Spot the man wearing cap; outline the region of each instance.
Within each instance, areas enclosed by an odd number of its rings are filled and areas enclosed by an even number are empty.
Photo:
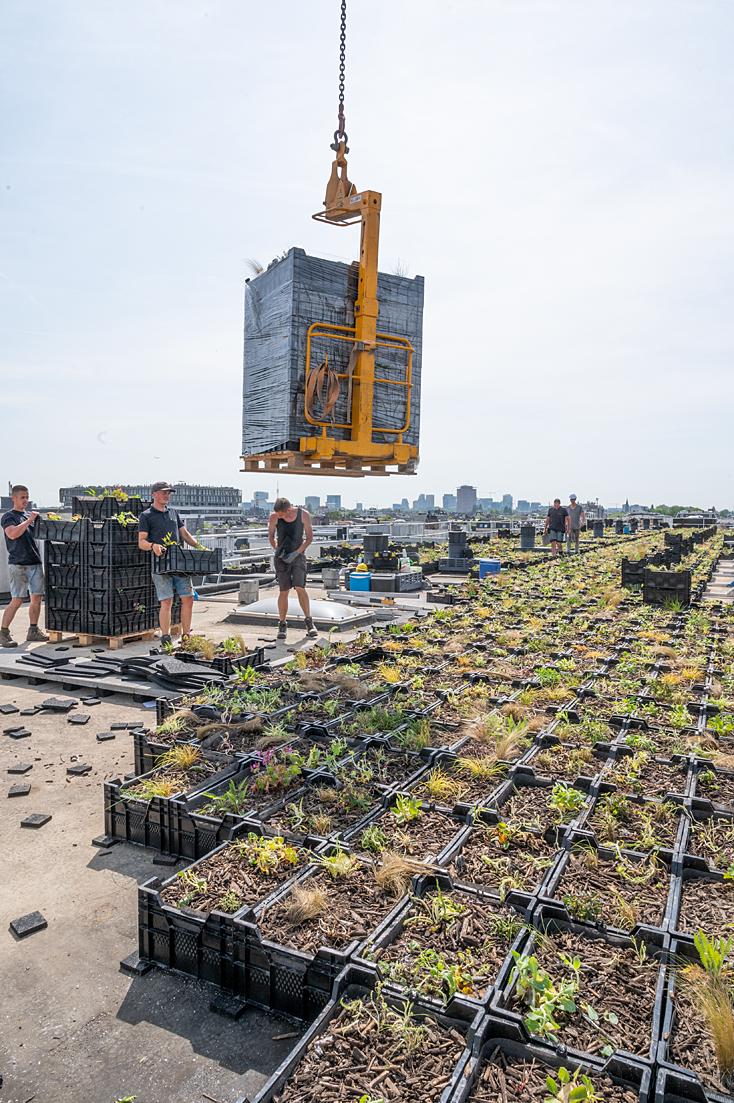
[[[152,505],[140,514],[138,528],[138,545],[141,550],[151,552],[159,558],[172,543],[179,544],[184,543],[197,548],[198,542],[185,527],[178,512],[169,505],[171,495],[174,491],[167,481],[158,481],[151,486]],[[181,600],[181,625],[183,638],[190,636],[193,601],[193,586],[190,576],[171,574],[152,573],[152,577],[157,596],[160,603],[159,620],[161,631],[161,644],[171,645],[171,609],[174,596],[179,596]]]
[[[571,493],[569,504],[566,508],[568,515],[567,552],[571,554],[573,544],[575,550],[575,554],[579,554],[579,545],[580,531],[586,522],[586,516],[582,506],[577,503],[577,496]]]

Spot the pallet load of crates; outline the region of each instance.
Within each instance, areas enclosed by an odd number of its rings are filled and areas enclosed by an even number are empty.
[[[157,627],[159,606],[151,574],[151,554],[138,548],[138,517],[143,507],[142,499],[133,497],[121,501],[113,496],[75,498],[73,505],[75,520],[67,521],[38,518],[34,528],[35,535],[44,542],[46,628],[55,643],[65,634],[79,635],[82,644],[101,639],[120,641],[134,636],[151,636]],[[199,552],[198,565],[202,574],[221,569],[221,552]],[[180,601],[175,599],[172,611],[171,625],[180,624]],[[193,573],[191,569],[176,568],[181,573]]]

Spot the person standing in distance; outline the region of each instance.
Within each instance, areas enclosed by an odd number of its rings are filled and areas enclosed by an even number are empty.
[[[184,525],[178,512],[169,505],[171,494],[175,492],[167,481],[158,481],[151,486],[152,505],[140,514],[138,526],[138,546],[142,551],[151,551],[156,558],[165,555],[168,545],[184,543],[196,548],[200,545]],[[193,600],[193,587],[191,577],[182,575],[151,573],[157,597],[160,603],[159,618],[161,633],[161,645],[171,645],[171,611],[174,595],[181,598],[181,625],[183,638],[187,638],[191,631]]]
[[[30,596],[29,620],[30,624],[26,638],[28,642],[48,642],[48,636],[38,627],[44,586],[44,579],[40,553],[30,529],[38,516],[37,511],[28,511],[29,492],[26,486],[18,484],[11,488],[13,508],[5,513],[0,520],[4,533],[8,555],[8,565],[11,599],[3,614],[0,630],[0,647],[9,648],[18,646],[10,634],[10,625],[26,597]]]
[[[566,508],[568,515],[568,525],[567,550],[570,555],[573,549],[577,555],[579,552],[579,545],[580,531],[586,522],[586,516],[582,506],[577,503],[577,497],[574,493],[569,496],[570,502]]]
[[[305,551],[314,539],[310,515],[305,509],[294,507],[285,497],[280,497],[275,501],[273,511],[269,518],[268,533],[270,544],[275,549],[274,563],[278,588],[278,610],[279,620],[277,640],[285,640],[287,636],[287,615],[290,588],[295,588],[299,603],[304,615],[308,638],[315,638],[318,634],[311,617],[310,602],[306,587],[307,565]]]
[[[567,510],[561,505],[560,498],[555,498],[552,505],[549,509],[546,518],[544,532],[549,535],[553,558],[558,557],[560,553],[562,544],[568,531],[569,516]]]

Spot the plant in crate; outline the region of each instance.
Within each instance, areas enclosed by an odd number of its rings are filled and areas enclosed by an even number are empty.
[[[730,1091],[734,1088],[734,1019],[732,973],[729,958],[733,943],[732,938],[710,937],[700,929],[693,939],[699,958],[699,962],[686,965],[681,972],[684,988],[702,1019],[714,1049],[721,1079],[725,1087]]]
[[[549,1075],[546,1079],[546,1086],[549,1093],[544,1103],[602,1103],[601,1097],[596,1093],[591,1079],[577,1068],[572,1075],[565,1067],[561,1066],[557,1072],[557,1080]]]

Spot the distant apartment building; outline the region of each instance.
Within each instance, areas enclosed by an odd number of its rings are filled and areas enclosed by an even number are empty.
[[[528,501],[520,498],[517,502],[517,513],[529,513],[531,510],[531,503]]]
[[[427,494],[421,493],[413,503],[413,509],[417,512],[427,512],[434,509],[435,499],[433,494]]]
[[[530,506],[530,512],[536,512],[540,511],[541,507],[541,502],[537,501],[531,501]]]
[[[443,495],[442,502],[443,509],[447,512],[455,512],[457,508],[457,499],[455,494],[447,493]]]
[[[457,511],[461,514],[473,514],[476,508],[477,502],[477,495],[476,488],[468,485],[463,485],[457,488],[456,497],[457,495]]]
[[[222,487],[180,483],[172,483],[175,492],[172,496],[171,503],[187,522],[204,522],[221,523],[229,521],[235,522],[242,519],[241,497],[239,488],[233,487]],[[84,496],[91,487],[97,490],[112,489],[119,487],[131,497],[138,496],[148,503],[151,498],[151,484],[110,484],[106,487],[96,483],[60,488],[59,497],[63,510],[72,510],[74,496]]]
[[[304,499],[304,506],[308,512],[314,514],[319,512],[321,503],[319,496],[306,496]]]
[[[340,511],[342,508],[342,500],[340,494],[333,494],[331,495],[327,495],[326,500],[326,509],[330,512]]]
[[[512,512],[513,508],[513,504],[514,500],[512,494],[507,493],[503,495],[501,504],[504,511]]]

